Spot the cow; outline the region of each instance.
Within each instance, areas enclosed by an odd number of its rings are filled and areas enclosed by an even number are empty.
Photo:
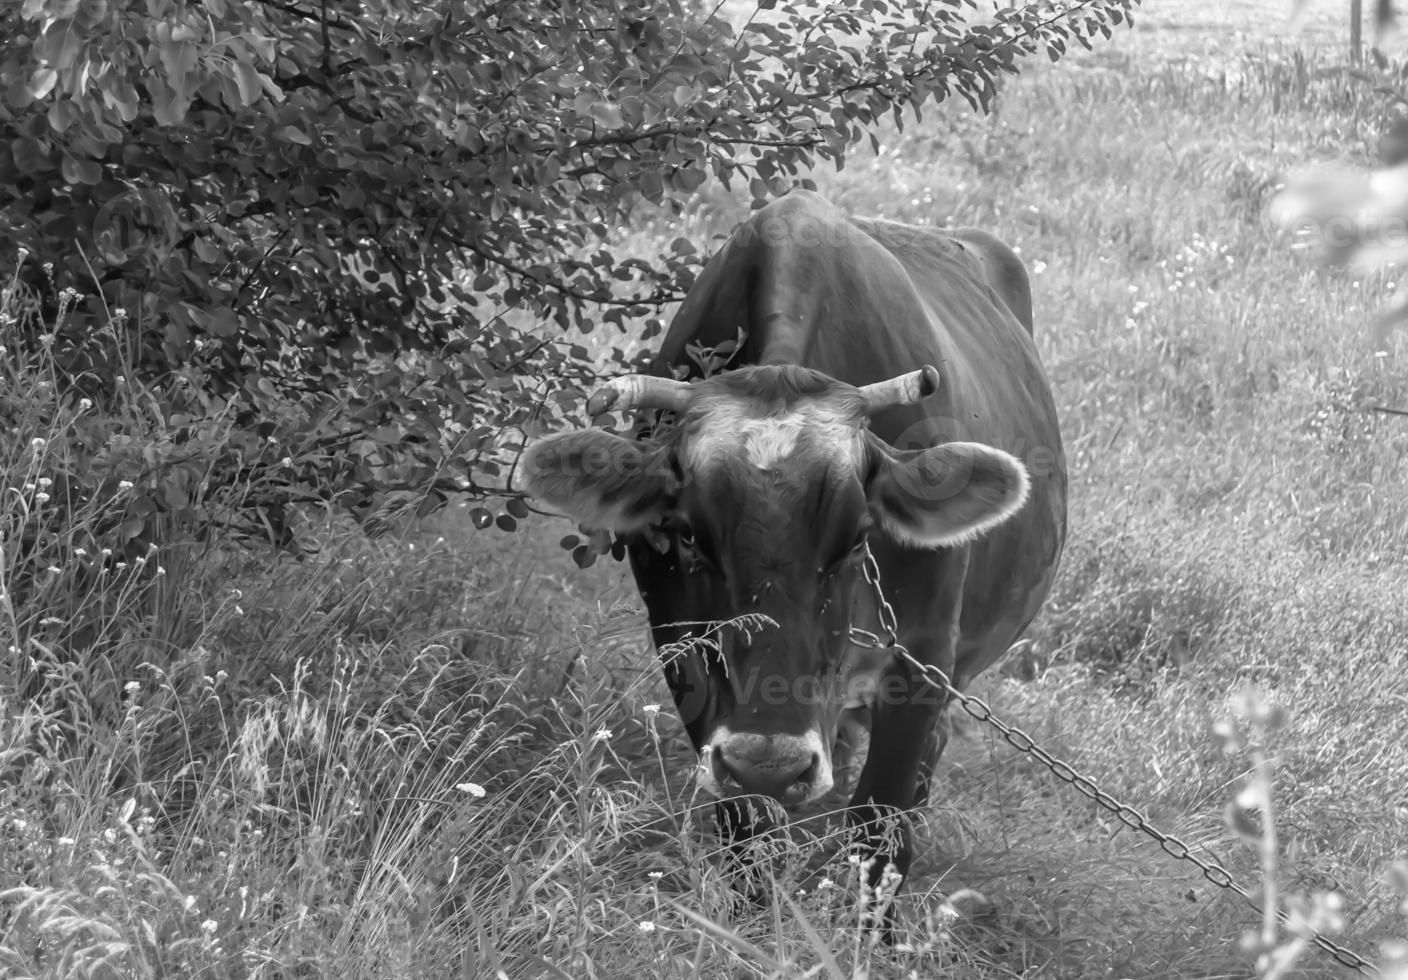
[[[1029,280],[1018,256],[988,232],[932,228],[846,215],[814,192],[796,191],[754,212],[710,259],[674,317],[649,373],[615,378],[590,396],[589,412],[655,410],[672,423],[630,437],[594,428],[551,435],[529,446],[521,463],[528,494],[589,527],[611,530],[623,538],[669,687],[699,758],[699,783],[718,798],[718,825],[734,851],[771,825],[766,809],[745,805],[748,795],[769,797],[791,811],[850,788],[849,823],[875,883],[887,865],[906,876],[913,861],[912,831],[903,814],[925,803],[935,763],[947,739],[944,696],[892,648],[857,641],[880,630],[883,597],[893,613],[898,641],[918,662],[940,668],[960,690],[1007,651],[1037,613],[1052,585],[1065,539],[1067,483],[1056,409],[1033,337]],[[736,341],[729,369],[703,377],[701,350],[726,351]],[[852,756],[868,740],[862,764]]]

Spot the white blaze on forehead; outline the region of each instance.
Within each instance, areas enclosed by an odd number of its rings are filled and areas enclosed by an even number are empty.
[[[830,455],[860,451],[860,428],[853,419],[824,405],[816,404],[796,410],[764,415],[749,412],[746,405],[726,405],[709,411],[703,418],[688,447],[690,464],[705,464],[726,454],[741,452],[748,463],[760,470],[776,469],[784,465],[806,441]]]
[[[743,423],[741,439],[748,461],[756,468],[766,470],[779,466],[795,451],[806,421],[802,415],[794,413],[777,419],[760,419]]]

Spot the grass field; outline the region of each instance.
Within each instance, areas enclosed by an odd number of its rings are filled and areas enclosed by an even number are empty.
[[[157,555],[169,580],[139,632],[112,616],[119,655],[52,675],[63,706],[7,704],[0,731],[0,975],[19,977],[745,977],[1204,978],[1252,976],[1252,957],[1237,944],[1256,914],[975,724],[962,721],[920,826],[921,854],[904,899],[902,947],[874,949],[855,927],[855,871],[834,854],[835,822],[811,818],[776,864],[776,900],[763,910],[733,909],[686,742],[646,642],[643,616],[622,565],[578,571],[555,543],[568,526],[542,520],[525,535],[475,531],[457,511],[375,544],[344,534],[314,563],[241,562],[193,552]],[[1253,684],[1290,719],[1269,736],[1281,887],[1343,894],[1346,945],[1376,960],[1380,943],[1408,932],[1386,870],[1408,840],[1408,462],[1408,419],[1365,411],[1372,402],[1408,409],[1408,341],[1377,357],[1364,324],[1392,289],[1386,279],[1319,272],[1263,216],[1279,176],[1313,161],[1371,159],[1383,108],[1368,86],[1346,79],[1330,4],[1313,10],[1310,35],[1289,34],[1282,4],[1153,4],[1139,29],[1095,50],[1008,80],[992,118],[944,105],[836,173],[817,173],[822,190],[853,211],[923,223],[981,225],[1018,247],[1033,274],[1039,343],[1056,392],[1072,474],[1072,537],[1055,593],[1024,647],[974,686],[997,712],[1251,887],[1261,887],[1256,854],[1223,820],[1251,756],[1225,751],[1211,729]],[[17,608],[4,596],[0,611],[32,669],[42,670],[50,608]],[[741,211],[713,197],[683,224],[698,237],[726,230]],[[965,886],[987,894],[995,915],[959,916],[943,897]],[[28,442],[6,471],[41,479],[48,451]],[[1286,976],[1340,976],[1330,960],[1309,951]],[[678,230],[656,221],[635,234],[644,243]]]

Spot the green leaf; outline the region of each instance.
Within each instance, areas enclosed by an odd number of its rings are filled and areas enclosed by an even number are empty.
[[[61,161],[61,173],[65,181],[72,185],[80,184],[95,185],[99,183],[102,177],[102,168],[95,162],[91,160],[79,160],[65,153]]]
[[[29,91],[33,98],[43,100],[52,91],[58,79],[58,71],[51,67],[41,67],[35,71],[29,84]]]
[[[603,126],[612,129],[620,129],[624,124],[622,112],[619,106],[603,101],[596,101],[591,104],[590,113],[591,117]]]
[[[146,522],[140,515],[133,515],[126,518],[122,523],[119,529],[119,536],[122,541],[127,542],[141,535],[146,527]]]
[[[147,83],[150,92],[153,112],[157,122],[163,126],[175,126],[184,120],[191,98],[177,91],[160,78],[150,78]]]
[[[596,561],[598,556],[596,552],[586,545],[580,545],[572,550],[572,559],[580,569],[585,569],[591,567]]]
[[[262,92],[262,86],[259,73],[252,65],[242,62],[234,62],[233,67],[233,72],[238,88],[241,104],[246,107],[254,105],[259,99]]]
[[[657,204],[661,202],[664,191],[664,182],[659,172],[651,170],[641,173],[637,187],[644,198],[652,203]]]
[[[37,174],[49,167],[50,156],[46,145],[33,137],[24,136],[14,141],[10,148],[16,167],[21,173],[29,175]]]

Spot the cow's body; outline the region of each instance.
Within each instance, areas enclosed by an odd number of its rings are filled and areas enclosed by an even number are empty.
[[[874,555],[902,642],[920,661],[945,669],[960,687],[1004,653],[1038,611],[1052,583],[1065,535],[1066,481],[1055,409],[1031,334],[1030,298],[1025,272],[1013,252],[985,233],[944,231],[847,217],[813,194],[798,192],[755,213],[708,264],[665,336],[653,373],[663,377],[697,369],[686,349],[746,338],[727,374],[672,389],[682,423],[672,442],[644,451],[611,445],[631,479],[607,487],[568,480],[562,461],[588,437],[572,433],[529,459],[531,490],[580,518],[608,523],[628,536],[630,558],[683,720],[702,757],[705,783],[725,796],[733,785],[792,804],[810,801],[830,789],[839,770],[836,742],[858,727],[869,727],[869,751],[854,788],[852,816],[871,850],[906,872],[911,859],[908,829],[885,839],[883,818],[923,801],[930,769],[942,748],[941,697],[892,655],[847,643],[849,626],[878,631],[877,605],[861,571],[864,546]],[[939,384],[931,397],[857,403],[865,389],[927,365],[936,366]],[[724,645],[713,652],[694,641],[711,625],[754,612],[773,625],[715,633]],[[738,838],[756,830],[744,809],[724,804],[723,823]],[[647,483],[651,489],[623,505],[619,499]],[[808,678],[819,697],[801,692]]]

